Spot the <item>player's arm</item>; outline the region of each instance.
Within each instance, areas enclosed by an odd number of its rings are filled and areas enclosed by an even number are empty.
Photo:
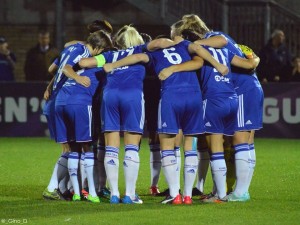
[[[72,45],[79,43],[85,44],[85,42],[83,41],[74,40],[66,43],[65,42],[64,48],[66,48]]]
[[[194,43],[200,45],[204,45],[209,46],[215,48],[222,48],[226,46],[228,42],[226,38],[225,37],[221,35],[216,35],[218,36],[213,36],[206,39],[203,39],[195,41]]]
[[[112,72],[114,69],[125,66],[133,65],[139,63],[147,63],[149,62],[149,58],[147,54],[141,53],[137,54],[134,54],[126,57],[122,59],[112,63],[108,63],[103,66],[104,69],[106,73]]]
[[[74,80],[78,83],[86,87],[89,87],[90,85],[90,79],[86,76],[81,76],[79,75],[74,71],[72,66],[68,64],[64,66],[62,72],[63,70],[64,75],[65,75],[69,78]]]
[[[253,58],[245,59],[247,58],[242,58],[236,55],[233,58],[231,62],[231,65],[235,65],[234,66],[246,69],[255,69],[258,65],[260,61],[260,58],[253,53]]]
[[[43,96],[44,99],[47,100],[50,98],[52,92],[52,88],[54,83],[55,77],[53,76],[50,82],[47,86]]]
[[[58,69],[58,67],[56,63],[52,63],[48,69],[48,73],[53,76],[54,76]]]
[[[160,71],[159,75],[158,76],[160,80],[165,80],[174,73],[177,72],[190,71],[194,71],[200,69],[203,65],[204,61],[201,57],[197,56],[194,56],[192,60],[179,64],[173,65]]]
[[[152,41],[148,43],[147,48],[148,51],[154,51],[160,49],[168,48],[175,45],[179,43],[178,41],[174,41],[170,39],[166,38],[160,38],[158,39],[152,40]]]
[[[214,58],[212,56],[208,51],[201,46],[193,43],[191,43],[188,47],[189,52],[193,54],[195,53],[196,54],[201,57],[205,60],[209,62],[213,67],[217,69],[217,71],[224,75],[228,74],[229,70],[228,67],[220,63]]]

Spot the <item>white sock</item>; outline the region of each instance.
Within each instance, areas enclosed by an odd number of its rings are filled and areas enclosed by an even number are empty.
[[[68,172],[68,153],[63,153],[58,160],[55,166],[49,183],[48,188],[47,186],[48,191],[52,192],[55,190],[53,189],[58,189],[58,185],[59,183]]]
[[[175,146],[174,151],[176,159],[177,165],[176,171],[177,173],[177,184],[178,190],[180,189],[180,185],[181,171],[181,155],[180,146]]]
[[[107,179],[111,190],[111,196],[115,195],[115,196],[119,197],[120,195],[118,188],[118,184],[119,166],[119,157],[118,159],[119,152],[119,148],[110,146],[106,146],[105,149],[106,149],[104,161],[105,170],[107,175]]]
[[[189,151],[185,151],[184,153],[185,157],[184,164],[184,196],[188,196],[192,197],[192,193],[193,185],[194,184],[197,172],[198,164],[198,160],[197,153],[195,150],[191,150]]]
[[[84,160],[85,162],[85,153],[81,153],[80,160],[80,181],[81,189],[85,189],[83,188],[87,187],[87,185],[85,181],[86,181],[87,176],[86,174],[84,164],[85,164]]]
[[[256,157],[255,148],[254,144],[250,144],[249,146],[250,160],[250,169],[248,177],[248,181],[247,192],[249,192],[249,189],[253,175],[256,163]]]
[[[126,145],[125,148],[125,154],[123,163],[124,173],[125,179],[126,191],[125,195],[130,196],[133,200],[135,197],[136,192],[135,194],[136,183],[138,176],[139,168],[140,164],[140,160],[138,152],[139,150],[139,146],[135,145]]]
[[[86,152],[85,154],[85,158],[84,162],[85,162],[84,166],[85,168],[85,172],[87,176],[88,185],[89,189],[89,193],[92,197],[96,197],[97,195],[95,190],[94,177],[94,160],[95,162],[94,153],[92,152]]]
[[[243,143],[241,144],[235,145],[233,146],[235,150],[235,158],[236,178],[236,185],[234,190],[234,194],[238,196],[242,196],[243,194],[247,192],[248,186],[248,177],[250,172],[249,163],[250,154],[249,151],[249,147],[248,143]]]
[[[80,192],[78,178],[78,169],[79,157],[79,153],[75,152],[70,152],[68,156],[68,169],[70,177],[71,183],[72,181],[73,189],[75,194],[80,195]]]
[[[210,156],[208,150],[209,149],[204,149],[198,152],[199,156],[198,167],[198,177],[197,186],[196,184],[197,189],[204,193],[204,186],[208,170],[210,161]]]
[[[170,194],[172,197],[176,197],[179,193],[178,185],[177,170],[177,165],[176,158],[174,152],[174,150],[163,150],[162,152],[161,150],[162,165],[162,169],[164,173],[170,192]]]
[[[218,196],[220,198],[224,198],[226,195],[226,175],[227,169],[224,157],[224,153],[222,152],[218,152],[216,153],[212,153],[210,161],[212,174],[214,183],[216,187]]]
[[[155,144],[153,145],[149,145],[150,149],[150,163],[151,181],[151,186],[157,186],[158,184],[161,168],[161,159],[160,146],[159,144]]]
[[[106,187],[106,180],[107,180],[105,168],[104,164],[105,150],[105,146],[99,145],[98,148],[98,157],[97,155],[98,163],[98,171],[99,187],[99,192],[102,188]]]

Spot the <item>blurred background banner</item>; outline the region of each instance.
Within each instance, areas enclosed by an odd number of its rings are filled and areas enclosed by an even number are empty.
[[[284,85],[281,83],[269,83],[264,85],[263,84],[263,88],[265,97],[264,101],[263,124],[263,129],[257,132],[257,137],[288,138],[300,138],[300,83],[285,83]]]
[[[0,137],[25,137],[23,136],[37,137],[48,136],[48,131],[45,117],[41,114],[44,101],[42,98],[44,91],[46,88],[46,82],[8,83],[0,83]],[[264,122],[263,129],[257,132],[257,137],[272,138],[300,138],[300,84],[294,83],[287,83],[284,85],[277,83],[269,83],[263,85],[265,95],[263,119]]]
[[[0,137],[22,137],[31,136],[29,137],[47,136],[48,132],[46,118],[41,114],[43,105],[44,104],[43,95],[47,85],[46,82],[32,82],[22,83],[4,82],[0,84]]]

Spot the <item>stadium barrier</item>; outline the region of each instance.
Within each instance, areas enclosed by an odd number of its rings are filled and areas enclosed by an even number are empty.
[[[47,85],[45,82],[29,82],[25,83],[3,82],[0,85],[0,137],[39,137],[48,136],[49,132],[47,128],[47,123],[45,117],[41,114],[44,103],[43,96],[44,91]],[[263,85],[265,97],[263,115],[263,129],[257,132],[257,137],[274,138],[300,138],[300,84],[296,83],[271,83]]]

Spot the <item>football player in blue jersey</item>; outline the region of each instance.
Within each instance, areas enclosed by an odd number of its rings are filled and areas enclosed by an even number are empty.
[[[94,152],[90,152],[91,126],[91,106],[92,96],[95,88],[94,84],[96,79],[89,74],[78,75],[84,71],[75,72],[73,66],[83,57],[93,56],[101,52],[108,47],[113,46],[109,36],[104,31],[99,31],[92,34],[90,34],[85,45],[78,43],[69,47],[63,51],[61,56],[60,67],[58,71],[58,76],[65,76],[69,78],[64,83],[55,100],[55,110],[56,132],[57,136],[55,140],[59,143],[67,143],[70,147],[71,152],[68,156],[68,167],[70,178],[72,182],[74,190],[73,201],[81,200],[77,174],[79,154],[83,148],[87,156],[85,163],[85,168],[89,185],[89,194],[87,199],[92,202],[100,202],[95,190],[93,175]],[[91,78],[93,78],[94,83],[91,82]]]
[[[210,198],[211,199],[206,201],[216,201],[225,197],[224,186],[224,182],[220,180],[219,189],[218,187],[218,183],[214,178],[215,183],[217,187],[218,195],[218,197]],[[249,151],[247,152],[246,147],[248,147],[248,146],[247,142],[246,144],[239,145],[236,146],[236,153],[243,152],[245,152],[249,153]],[[219,151],[216,152],[212,149],[211,150],[213,154],[211,155],[214,156],[214,153],[219,153],[216,156],[216,160],[212,160],[212,156],[211,158],[211,161],[214,161],[218,162],[222,157],[222,163],[223,161],[224,155],[218,155],[220,154]],[[210,143],[212,143],[212,145],[210,144],[210,147],[213,148],[214,144],[217,143],[223,143],[223,139],[222,141],[217,139],[217,140],[214,141],[210,140],[212,138],[208,138],[208,141]],[[231,62],[232,64],[242,66],[237,60],[236,57],[233,57],[233,59]],[[211,121],[207,121],[206,123],[206,127],[209,131],[212,126]],[[204,70],[202,68],[202,75],[200,79],[201,81],[202,79],[202,83],[205,83],[210,84],[204,79],[203,79],[205,72],[203,74],[203,72]],[[216,52],[212,51],[213,55],[216,57],[221,53],[221,49],[218,49]],[[236,196],[233,194],[227,197],[229,201],[233,201],[234,197],[236,200]],[[224,80],[226,84],[227,77],[222,79],[222,77],[219,77],[221,78],[216,80],[220,82],[219,83]],[[212,87],[217,87],[215,86],[208,86],[211,87],[206,90],[208,90],[208,93],[213,92],[213,88]],[[201,28],[196,31],[201,32],[201,29],[205,30],[206,28],[206,26],[202,26]],[[255,67],[258,65],[253,65],[254,67],[243,67],[246,68],[251,69]],[[231,86],[232,93],[234,94],[233,83]],[[235,140],[239,137],[242,135],[237,136],[235,132]],[[242,172],[241,169],[242,171],[241,166],[240,168],[238,164],[239,171]],[[187,26],[189,27],[184,27],[187,28],[192,28],[192,26]],[[217,135],[211,135],[211,137],[215,137]],[[230,80],[229,81],[230,78],[228,76],[228,84]],[[248,174],[249,173],[245,173],[246,178]],[[238,158],[239,161],[244,160]],[[213,163],[211,162],[211,166],[213,167]],[[233,77],[230,79],[234,81]],[[224,190],[220,192],[220,189]],[[214,146],[218,148],[221,148],[220,147]],[[223,89],[221,88],[221,86],[219,90]],[[227,168],[225,167],[223,165],[223,168]],[[230,93],[228,90],[227,93]],[[205,100],[204,103],[207,103]],[[200,24],[198,22],[198,21],[196,23]],[[257,58],[254,60],[258,60]],[[212,50],[211,48],[208,49]],[[205,91],[205,90],[206,89],[202,90]],[[230,97],[233,98],[233,96]],[[218,119],[216,118],[215,118],[216,120]],[[238,123],[237,123],[238,125],[240,124]],[[211,169],[214,170],[214,168]],[[214,177],[217,178],[217,176]]]
[[[143,86],[143,82],[145,75],[145,68],[140,64],[135,66],[119,68],[112,74],[107,74],[107,81],[103,90],[103,96],[101,108],[101,115],[102,131],[105,135],[106,152],[104,160],[107,177],[111,190],[111,196],[110,203],[115,204],[120,203],[120,195],[118,187],[118,180],[120,139],[120,132],[124,132],[125,154],[123,164],[126,187],[125,195],[122,199],[122,203],[129,204],[135,203],[140,205],[142,201],[136,193],[136,183],[138,176],[139,166],[140,162],[139,157],[139,145],[143,131],[144,123],[144,109]],[[82,68],[98,66],[96,67],[102,67],[105,62],[112,62],[125,57],[130,54],[144,52],[144,43],[142,38],[135,28],[131,26],[123,26],[117,33],[114,38],[114,42],[117,47],[122,50],[105,53],[95,57],[81,60],[79,64]]]
[[[182,129],[185,139],[184,147],[185,151],[185,163],[184,167],[185,173],[184,200],[184,204],[192,204],[191,196],[193,183],[196,175],[197,167],[197,156],[195,144],[195,136],[204,132],[203,116],[200,87],[195,72],[178,72],[167,80],[162,82],[161,94],[161,98],[159,106],[158,130],[161,146],[162,166],[170,191],[170,195],[163,200],[162,203],[181,204],[182,200],[180,195],[177,181],[176,170],[178,167],[174,151],[175,137],[179,130]],[[191,43],[186,41],[183,41],[178,44],[171,47],[160,50],[153,51],[147,54],[134,54],[114,63],[104,65],[106,72],[114,72],[114,69],[120,67],[127,65],[132,65],[141,62],[148,63],[154,67],[156,74],[160,74],[166,67],[183,62],[189,61],[188,67],[197,70],[203,65],[203,60],[196,56],[192,62],[190,54],[197,54],[203,56],[212,62],[219,70],[228,72],[226,66],[216,62],[210,54],[200,46]],[[146,48],[151,51],[151,41]]]
[[[46,117],[51,139],[56,139],[55,128],[55,99],[59,90],[66,80],[68,78],[60,73],[56,73],[59,67],[60,59],[62,58],[58,58],[49,66],[48,72],[53,75],[53,79],[51,81],[48,85],[44,93],[45,104],[43,108],[43,113]],[[59,193],[57,189],[59,181],[64,177],[65,173],[63,168],[67,168],[67,155],[70,150],[68,144],[62,144],[62,155],[56,164],[51,177],[48,187],[44,190],[43,194],[44,198],[49,199],[59,199],[61,198],[59,194],[63,194],[65,197],[63,189],[65,190],[64,185],[60,185],[60,193]],[[95,20],[87,26],[88,31],[91,33],[101,30],[105,31],[106,33],[111,34],[113,30],[109,22],[105,20]],[[100,168],[97,170],[99,173],[99,190],[102,196],[109,190],[105,187],[106,179],[105,169],[100,166],[105,164],[96,162]],[[78,41],[73,41],[66,43],[65,48],[69,47],[78,43]],[[101,157],[103,151],[99,151],[97,159],[100,161]],[[105,139],[99,137],[99,144],[101,146],[101,140]],[[85,191],[85,198],[89,194]],[[84,174],[84,168],[81,174]],[[85,42],[79,42],[83,44]],[[97,148],[101,149],[101,147]],[[66,54],[66,52],[63,53]]]
[[[260,130],[262,127],[263,91],[256,74],[253,70],[243,70],[233,67],[232,70],[232,80],[235,87],[235,90],[238,96],[239,106],[236,121],[237,119],[237,128],[232,141],[235,154],[235,161],[236,185],[233,192],[228,199],[230,201],[246,201],[250,199],[248,191],[256,162],[254,143],[254,136],[255,130]],[[242,50],[232,38],[222,32],[214,32],[208,29],[204,22],[197,15],[187,15],[183,17],[187,25],[182,29],[187,28],[195,30],[203,39],[196,42],[196,43],[218,48],[224,47],[228,49],[236,55],[245,58],[253,57],[253,53],[251,49],[242,46]],[[233,187],[229,186],[228,191]]]

